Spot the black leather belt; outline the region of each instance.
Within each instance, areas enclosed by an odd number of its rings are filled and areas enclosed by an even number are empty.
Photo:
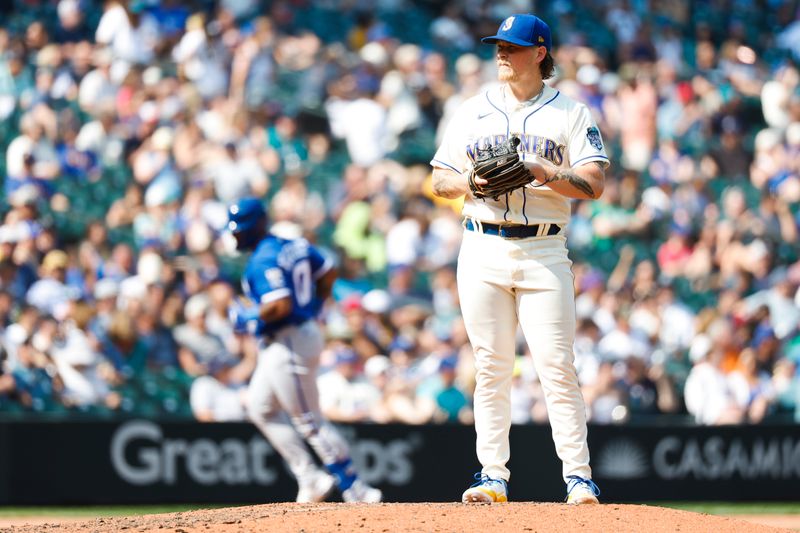
[[[464,227],[468,230],[483,233],[489,235],[494,235],[510,239],[516,239],[540,236],[550,236],[557,235],[561,230],[561,226],[554,224],[514,225],[501,225],[489,223],[474,222],[471,218],[465,219]]]

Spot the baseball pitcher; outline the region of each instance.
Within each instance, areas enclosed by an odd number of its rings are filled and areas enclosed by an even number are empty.
[[[549,25],[532,14],[518,14],[503,20],[496,34],[481,41],[495,45],[500,85],[465,102],[448,126],[442,143],[432,160],[434,193],[444,198],[466,197],[463,209],[465,231],[458,261],[458,284],[463,318],[475,354],[476,372],[475,408],[476,450],[483,471],[475,475],[476,483],[462,494],[463,502],[507,502],[509,473],[510,390],[515,354],[515,334],[519,323],[530,348],[543,388],[557,454],[562,462],[568,503],[598,503],[599,490],[591,480],[584,404],[574,366],[573,341],[576,324],[573,279],[565,234],[570,215],[570,198],[597,199],[603,192],[605,170],[609,163],[600,134],[586,106],[543,84],[554,73]]]

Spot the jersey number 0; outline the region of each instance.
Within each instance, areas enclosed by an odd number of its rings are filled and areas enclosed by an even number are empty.
[[[302,260],[295,264],[292,271],[292,280],[295,292],[297,303],[301,307],[306,305],[312,300],[312,279],[310,262],[307,260]]]

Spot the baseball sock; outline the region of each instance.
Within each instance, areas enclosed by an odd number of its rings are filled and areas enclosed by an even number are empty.
[[[343,491],[349,489],[356,480],[357,476],[351,460],[350,458],[347,458],[331,464],[326,464],[327,469],[335,478],[339,489]]]

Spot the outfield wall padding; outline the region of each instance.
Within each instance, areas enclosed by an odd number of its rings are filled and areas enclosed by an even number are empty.
[[[115,422],[0,422],[0,505],[221,503],[279,502],[293,500],[297,487],[278,456],[252,425],[244,423],[208,424],[135,419]],[[589,431],[594,475],[605,501],[631,502],[665,500],[722,500],[739,501],[795,499],[800,496],[800,426],[671,427],[657,426],[591,426]],[[351,444],[353,458],[365,480],[383,489],[387,502],[456,501],[479,467],[475,456],[473,427],[456,425],[414,426],[393,425],[351,425],[339,427]],[[510,495],[514,501],[559,501],[565,492],[549,426],[513,426]]]

